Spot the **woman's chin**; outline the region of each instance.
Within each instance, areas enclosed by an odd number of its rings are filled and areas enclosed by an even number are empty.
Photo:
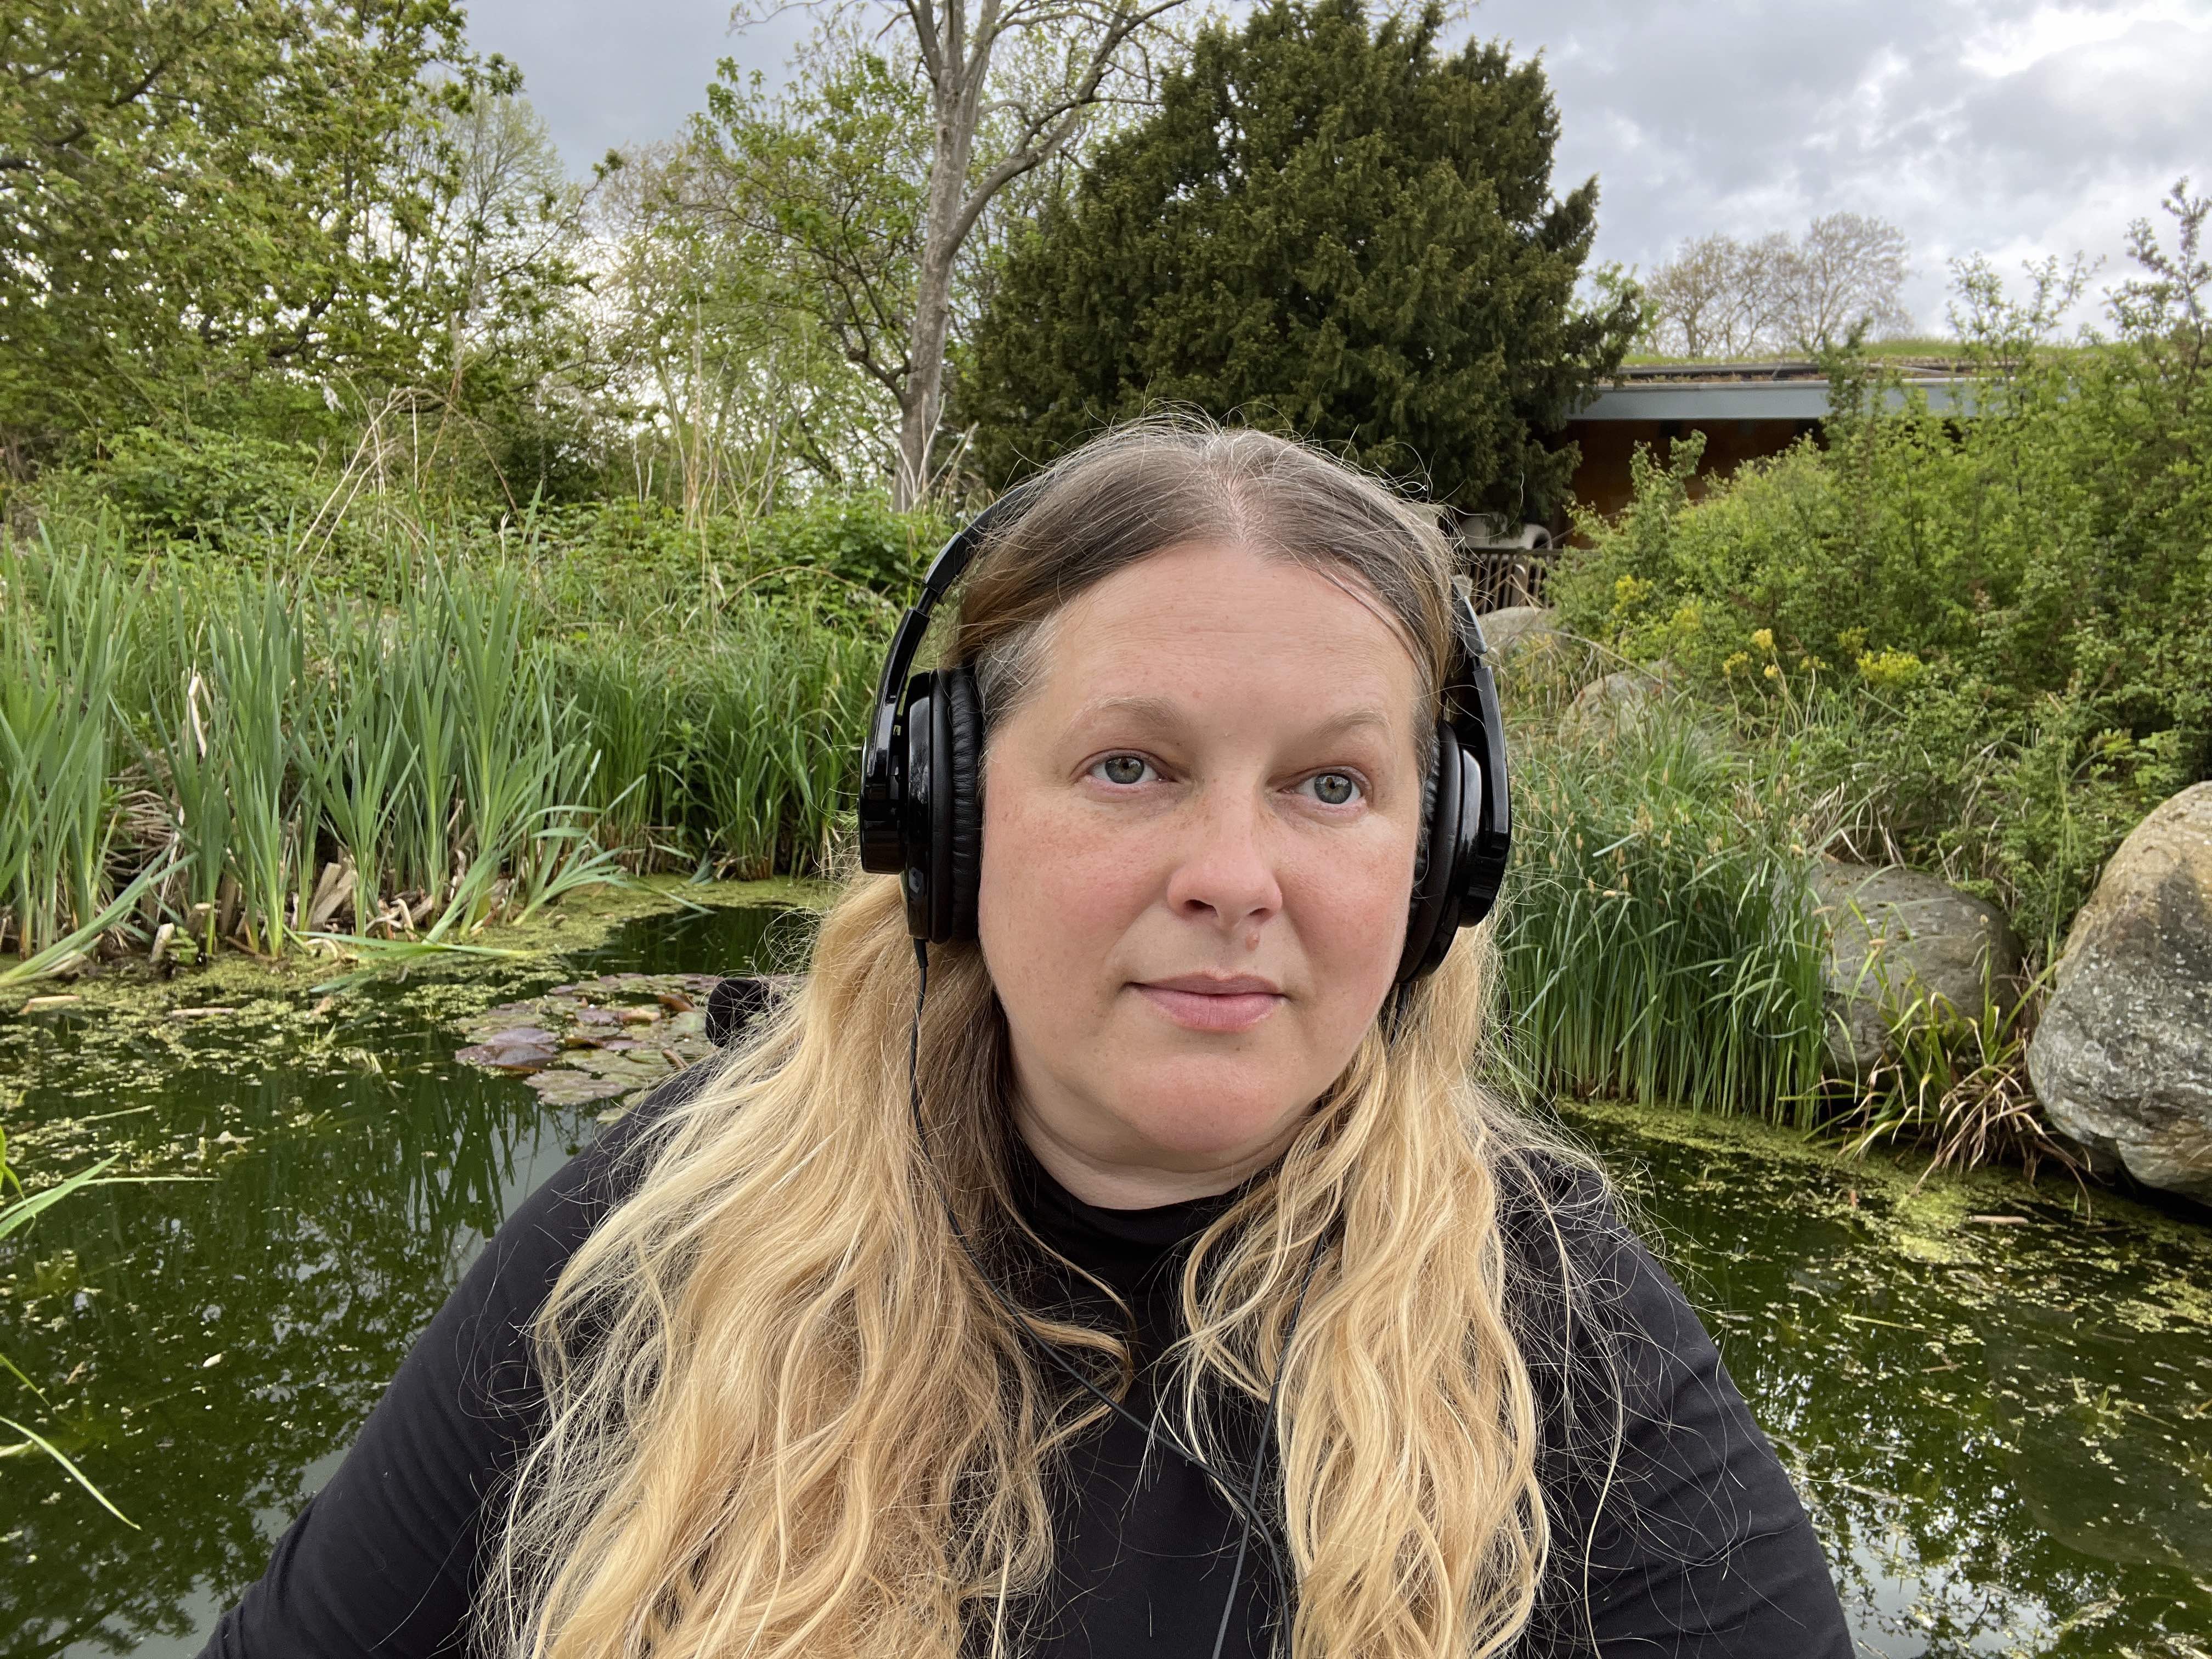
[[[1128,1103],[1117,1114],[1137,1137],[1170,1160],[1187,1168],[1231,1164],[1261,1152],[1281,1135],[1285,1112],[1279,1096],[1253,1098],[1215,1088],[1180,1086]]]

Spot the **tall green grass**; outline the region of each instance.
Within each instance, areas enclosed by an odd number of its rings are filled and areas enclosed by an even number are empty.
[[[131,601],[86,553],[64,556],[44,546],[27,558],[14,549],[0,550],[0,586],[9,597],[0,613],[0,903],[12,917],[26,957],[86,928],[112,896],[107,864],[121,818],[120,793],[113,762],[114,702]]]
[[[118,536],[80,526],[71,546],[45,537],[0,549],[0,945],[20,959],[10,978],[60,962],[57,947],[141,949],[168,921],[204,951],[228,945],[275,957],[323,938],[454,942],[493,920],[524,917],[573,887],[653,867],[716,867],[732,874],[808,873],[823,866],[848,790],[881,642],[846,612],[827,617],[791,603],[745,599],[687,614],[681,625],[564,626],[574,595],[549,592],[546,573],[523,562],[444,563],[436,549],[400,558],[374,598],[303,576],[136,561]]]
[[[1522,727],[1514,745],[1517,849],[1511,885],[1498,935],[1512,1062],[1524,1084],[1548,1093],[1620,1097],[1812,1126],[1823,1050],[1822,951],[1807,892],[1808,832],[1786,772],[1771,755],[1740,751],[1705,726],[1689,707],[1661,702],[1634,719],[1578,726],[1566,720]]]

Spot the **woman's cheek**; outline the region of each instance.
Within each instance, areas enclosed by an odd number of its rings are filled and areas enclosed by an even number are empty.
[[[1095,965],[1126,924],[1136,849],[1098,823],[1094,815],[1027,801],[986,816],[981,927],[986,936],[1033,968],[1050,969],[1060,964],[1086,962]]]
[[[1049,846],[1036,848],[1034,878],[1049,892],[1048,925],[1061,934],[1072,950],[1080,945],[1096,961],[1125,932],[1142,907],[1151,878],[1145,866],[1146,843],[1117,826],[1102,825],[1093,815],[1073,811],[1063,814]]]
[[[1307,912],[1319,925],[1302,929],[1310,951],[1328,962],[1332,976],[1353,996],[1379,995],[1387,989],[1402,948],[1413,879],[1410,858],[1393,858],[1387,848],[1377,848],[1354,857],[1337,857],[1314,865],[1304,884],[1308,899]]]

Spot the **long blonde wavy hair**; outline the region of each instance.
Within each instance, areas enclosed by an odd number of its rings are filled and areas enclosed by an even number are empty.
[[[544,1428],[512,1481],[480,1609],[483,1644],[505,1659],[940,1659],[1018,1651],[1022,1615],[1050,1578],[1053,1463],[1107,1408],[1055,1379],[977,1271],[1043,1250],[1012,1195],[1006,1023],[975,944],[935,947],[917,1045],[929,1168],[909,1115],[908,1043],[917,975],[896,878],[854,873],[821,921],[799,987],[755,1021],[705,1085],[636,1140],[637,1182],[566,1266],[532,1332],[547,1401]],[[1507,1648],[1530,1619],[1548,1549],[1530,1358],[1517,1332],[1503,1206],[1546,1189],[1538,1165],[1573,1157],[1483,1090],[1472,1073],[1483,1036],[1491,957],[1486,928],[1462,933],[1439,969],[1388,1004],[1285,1152],[1199,1236],[1181,1270],[1183,1334],[1168,1357],[1182,1431],[1218,1455],[1205,1401],[1265,1401],[1282,1373],[1267,1507],[1285,1547],[1292,1659],[1479,1659]],[[988,735],[1030,683],[1065,603],[1111,571],[1182,541],[1230,536],[1313,566],[1378,599],[1417,654],[1430,732],[1451,647],[1450,553],[1429,517],[1381,485],[1310,448],[1250,431],[1152,423],[1107,434],[1052,468],[1018,518],[994,530],[963,589],[951,653],[975,665]],[[1133,1376],[1127,1337],[1030,1308],[1026,1322],[1121,1390]],[[1284,1334],[1316,1243],[1332,1236],[1285,1352]]]

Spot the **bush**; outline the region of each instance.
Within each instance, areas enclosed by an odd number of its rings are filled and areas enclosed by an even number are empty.
[[[1816,835],[1796,799],[1784,750],[1747,752],[1717,739],[1690,702],[1661,702],[1618,726],[1524,731],[1514,744],[1517,843],[1513,886],[1498,934],[1504,988],[1523,1081],[1547,1092],[1610,1095],[1810,1124],[1822,1053],[1821,951],[1807,895],[1808,840]]]
[[[84,480],[96,496],[116,507],[136,528],[162,538],[221,543],[234,530],[257,533],[312,518],[324,495],[315,485],[316,454],[304,445],[242,433],[187,427],[175,432],[142,425],[120,434]]]
[[[1845,704],[1821,719],[1860,747],[1832,746],[1822,763],[1857,793],[1853,851],[1934,867],[2004,903],[2030,941],[2053,949],[2113,847],[2153,805],[2206,772],[2212,757],[2212,342],[2200,294],[2212,280],[2195,246],[2206,204],[2175,197],[2182,252],[2168,257],[2139,225],[2136,252],[2148,275],[2111,296],[2118,335],[2063,352],[2047,344],[2051,274],[2027,306],[2008,306],[1978,267],[1962,277],[1967,344],[1978,368],[1974,416],[1948,422],[1866,363],[1838,359],[1826,447],[1807,443],[1692,494],[1700,439],[1677,441],[1666,460],[1638,453],[1632,505],[1611,522],[1587,515],[1553,588],[1565,624],[1644,662],[1662,657],[1752,729],[1802,721],[1813,705]]]

